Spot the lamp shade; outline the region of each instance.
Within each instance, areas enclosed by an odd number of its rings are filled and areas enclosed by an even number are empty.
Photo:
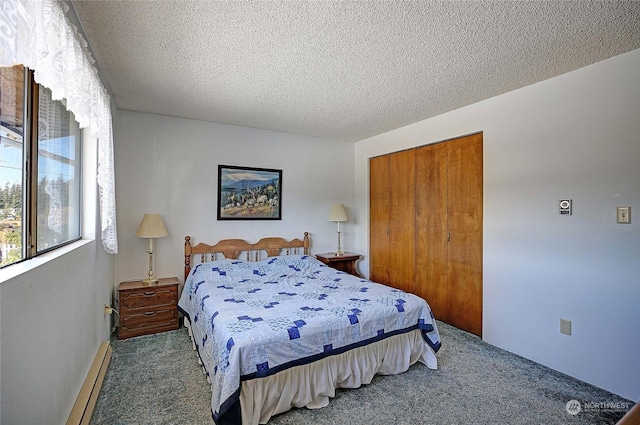
[[[159,238],[168,236],[168,232],[166,227],[160,215],[155,213],[151,214],[147,213],[144,216],[136,232],[136,236],[142,238]]]
[[[329,216],[329,221],[336,222],[341,222],[348,221],[349,219],[347,212],[343,204],[339,203],[338,203],[333,206]]]

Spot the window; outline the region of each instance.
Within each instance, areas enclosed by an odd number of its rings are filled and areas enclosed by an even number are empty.
[[[0,68],[0,266],[6,266],[32,257],[73,241],[80,239],[81,147],[80,129],[73,116],[61,101],[54,101],[50,90],[35,83],[32,72],[20,65],[9,68]]]

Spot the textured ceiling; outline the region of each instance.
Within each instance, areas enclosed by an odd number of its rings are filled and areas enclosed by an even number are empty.
[[[360,140],[470,104],[639,48],[640,44],[640,1],[549,1],[500,2],[488,1],[459,2],[405,1],[198,1],[72,1],[102,72],[106,78],[118,108],[151,113],[351,141]]]

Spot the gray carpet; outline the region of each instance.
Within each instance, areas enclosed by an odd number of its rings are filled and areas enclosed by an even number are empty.
[[[434,371],[421,364],[414,365],[405,373],[394,376],[377,376],[371,384],[357,389],[340,390],[328,406],[319,410],[295,409],[272,418],[269,425],[310,424],[348,424],[353,425],[392,424],[397,425],[436,424],[614,424],[633,406],[632,402],[482,342],[478,337],[438,321],[443,345],[438,353],[439,369]],[[92,425],[112,424],[121,425],[165,424],[213,425],[210,410],[210,387],[198,363],[186,330],[182,330],[112,342],[113,356],[91,421]],[[573,416],[567,413],[566,405],[571,399],[581,402],[582,410]]]

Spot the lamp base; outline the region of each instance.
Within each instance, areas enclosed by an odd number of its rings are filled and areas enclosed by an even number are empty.
[[[144,286],[152,286],[157,284],[158,280],[157,278],[153,277],[149,277],[145,279],[142,282]]]
[[[344,253],[341,248],[340,234],[341,234],[340,230],[339,229],[339,225],[340,223],[338,221],[337,243],[337,249],[335,253],[336,256],[339,257],[344,255]]]
[[[148,277],[142,281],[143,286],[151,286],[157,284],[158,279],[154,277],[153,264],[153,238],[149,238],[150,244],[148,254],[149,254],[148,261]]]

